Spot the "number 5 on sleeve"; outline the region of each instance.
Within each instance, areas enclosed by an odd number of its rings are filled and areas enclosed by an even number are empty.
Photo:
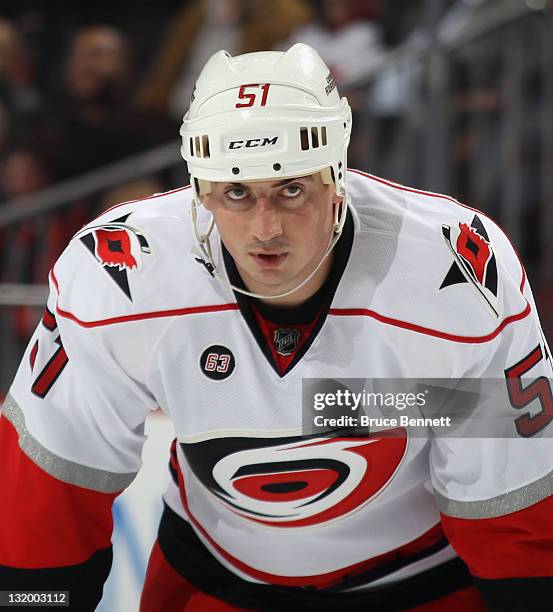
[[[541,411],[533,416],[528,411],[515,420],[515,425],[520,436],[531,437],[547,426],[553,419],[553,395],[549,379],[544,376],[540,376],[524,387],[521,381],[522,376],[543,359],[543,352],[539,344],[529,354],[516,364],[505,370],[506,383],[510,401],[512,406],[517,409],[521,409],[529,405],[533,400],[538,399],[541,405]]]

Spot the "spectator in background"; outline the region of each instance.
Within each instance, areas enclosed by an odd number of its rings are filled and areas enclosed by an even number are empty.
[[[18,198],[39,190],[45,186],[48,182],[48,172],[46,168],[45,161],[36,150],[21,148],[15,148],[6,156],[6,160],[2,172],[2,184],[5,195],[8,200]]]
[[[148,73],[138,93],[137,101],[140,108],[147,111],[167,112],[180,120],[189,103],[196,78],[202,66],[215,51],[224,48],[231,54],[237,54],[264,50],[273,48],[286,39],[297,29],[309,22],[313,16],[310,6],[305,0],[274,0],[270,2],[259,0],[200,0],[185,3],[175,15],[161,38],[162,42]]]
[[[163,191],[164,187],[161,181],[156,176],[147,176],[119,185],[106,191],[100,198],[100,204],[97,213],[98,215],[112,207],[121,203],[142,199]]]
[[[47,216],[35,215],[20,222],[13,227],[3,228],[0,237],[1,254],[0,259],[0,282],[23,283],[43,283],[52,265],[74,233],[89,219],[85,208],[75,203]],[[7,200],[19,202],[22,207],[29,201],[25,197],[42,190],[50,183],[51,173],[46,156],[35,147],[13,149],[6,157],[0,171],[0,188]]]
[[[11,129],[11,119],[6,105],[0,98],[0,159],[2,159],[9,149],[12,140]],[[0,191],[0,202],[4,199],[1,189]]]
[[[74,37],[65,63],[63,84],[64,88],[61,98],[45,115],[39,123],[38,130],[42,140],[54,154],[54,169],[55,179],[62,179],[83,173],[136,153],[149,149],[174,137],[174,127],[164,119],[147,115],[132,108],[129,91],[132,72],[131,53],[124,34],[111,26],[99,24],[84,27],[77,31]]]
[[[343,86],[365,75],[381,58],[385,51],[381,38],[381,29],[376,20],[378,13],[376,0],[322,0],[320,19],[308,24],[294,32],[288,40],[281,44],[280,48],[285,49],[298,42],[303,42],[315,48],[329,67],[339,88],[350,95]]]
[[[41,239],[45,234],[44,228],[45,222],[38,216],[19,223],[16,227],[3,229],[1,237],[1,253],[0,257],[1,267],[0,282],[26,283],[44,280],[43,270],[37,270],[36,263],[36,252],[41,249]],[[6,156],[0,171],[0,184],[3,195],[8,200],[15,200],[40,190],[48,184],[49,174],[45,161],[35,150],[21,148],[10,151]]]
[[[32,83],[33,68],[31,55],[18,29],[8,19],[0,18],[0,156],[5,153],[9,145],[20,140],[25,122],[32,114],[36,113],[40,105],[40,97]]]
[[[44,282],[49,268],[60,252],[59,248],[47,255],[54,237],[49,230],[53,227],[45,218],[34,217],[24,221],[13,227],[2,228],[0,232],[0,283],[21,283]],[[35,150],[22,148],[12,150],[6,157],[0,171],[0,183],[3,193],[8,200],[21,198],[45,187],[49,181],[49,173],[46,162]],[[10,310],[4,321],[11,328],[14,342],[19,344],[17,348],[21,351],[40,315],[36,308],[25,306],[17,306]]]

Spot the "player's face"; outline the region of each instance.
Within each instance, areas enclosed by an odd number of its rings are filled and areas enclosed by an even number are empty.
[[[212,192],[204,196],[204,204],[213,215],[222,240],[235,262],[242,279],[250,291],[264,295],[276,295],[296,287],[316,268],[324,254],[330,239],[334,215],[334,208],[342,199],[335,194],[334,185],[324,185],[320,173],[286,180],[239,183],[212,183]],[[329,256],[312,280],[288,299],[278,300],[282,304],[297,304],[311,296],[324,282],[332,262]]]

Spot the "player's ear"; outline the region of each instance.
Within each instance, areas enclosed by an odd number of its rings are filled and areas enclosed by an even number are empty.
[[[202,196],[201,195],[200,200],[205,208],[210,211],[211,211],[211,207],[210,194],[206,194]]]
[[[332,217],[335,224],[336,216],[340,214],[340,205],[344,200],[344,196],[338,196],[335,191],[333,185],[332,188],[333,194],[331,198],[332,212]]]
[[[343,202],[344,198],[343,196],[339,196],[335,191],[333,187],[332,188],[332,192],[331,200],[333,208],[339,205]]]

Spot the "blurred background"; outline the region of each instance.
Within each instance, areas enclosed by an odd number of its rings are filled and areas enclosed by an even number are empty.
[[[349,166],[424,190],[445,192],[493,217],[507,231],[526,265],[547,337],[553,338],[553,0],[128,0],[87,3],[29,0],[0,0],[0,397],[6,392],[28,339],[40,317],[45,299],[47,272],[74,233],[103,210],[119,202],[137,199],[186,184],[188,179],[179,151],[178,130],[199,70],[210,55],[222,47],[233,54],[270,49],[284,50],[299,40],[315,47],[330,67],[341,94],[347,96],[354,111],[354,131],[349,153]],[[104,610],[134,611],[154,530],[160,503],[149,485],[135,485],[116,504],[116,562],[102,606]],[[148,425],[158,436],[148,452],[157,459],[155,482],[163,482],[170,427],[156,416]]]

